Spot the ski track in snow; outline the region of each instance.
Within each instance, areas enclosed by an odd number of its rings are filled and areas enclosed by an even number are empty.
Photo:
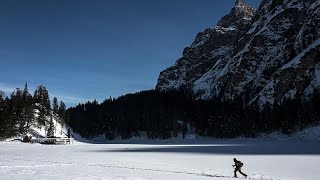
[[[156,169],[144,168],[130,167],[120,166],[102,165],[95,165],[95,166],[111,168],[124,169],[136,170],[147,171],[158,172],[167,173],[180,174],[189,175],[200,176],[216,178],[233,178],[233,176],[225,176],[217,174],[213,174],[199,173],[195,172],[181,171],[168,170]],[[252,177],[248,177],[244,179],[261,180],[274,180],[271,178],[265,178],[260,175],[255,175]],[[240,177],[239,177],[237,178],[242,178]],[[261,177],[256,177],[259,176]]]
[[[224,176],[216,174],[212,174],[198,173],[194,172],[180,171],[169,170],[155,169],[146,168],[130,167],[121,166],[103,165],[92,165],[95,166],[111,168],[124,169],[136,170],[147,171],[158,172],[167,173],[180,174],[191,175],[202,176],[213,177],[220,178],[227,177],[231,178],[233,176]]]
[[[89,164],[89,166],[106,168],[125,169],[143,171],[147,171],[165,173],[179,174],[195,176],[201,176],[215,178],[233,178],[233,176],[227,176],[216,174],[210,174],[194,172],[183,171],[169,170],[158,169],[144,168],[135,167],[123,166],[108,165],[102,164]],[[34,168],[45,168],[59,166],[75,166],[75,164],[73,163],[65,163],[59,164],[59,162],[49,161],[50,162],[54,164],[31,165],[24,165],[4,166],[0,166],[1,170],[3,168],[21,168],[25,169]],[[248,177],[244,179],[261,180],[273,180],[275,179],[269,178],[265,178],[261,176],[263,175],[255,175],[252,177]],[[241,177],[237,177],[241,179],[243,178]],[[23,170],[26,171],[28,170]]]

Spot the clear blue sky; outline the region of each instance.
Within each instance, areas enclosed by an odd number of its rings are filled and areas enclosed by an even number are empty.
[[[115,97],[128,93],[155,88],[159,72],[172,65],[181,55],[183,48],[190,45],[198,32],[210,27],[214,27],[220,18],[228,13],[236,1],[234,0],[118,0],[0,0],[0,7],[0,89],[8,94],[16,87],[22,88],[27,81],[30,90],[34,90],[36,86],[42,84],[46,86],[51,97],[55,96],[65,101],[67,105],[71,106],[81,102],[96,99],[100,101],[110,96]],[[250,5],[256,8],[261,0],[245,0]]]

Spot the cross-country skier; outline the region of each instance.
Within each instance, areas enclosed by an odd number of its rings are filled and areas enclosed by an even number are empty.
[[[239,162],[236,158],[232,159],[234,160],[235,165],[232,166],[235,167],[234,172],[234,177],[237,177],[237,173],[235,172],[239,171],[239,173],[246,177],[248,176],[241,171],[241,166],[242,168],[243,164],[240,160]]]

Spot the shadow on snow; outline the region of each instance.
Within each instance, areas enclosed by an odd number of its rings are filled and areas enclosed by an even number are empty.
[[[144,145],[143,147],[131,148],[117,148],[119,149],[107,148],[111,145],[105,145],[107,149],[100,149],[92,150],[89,152],[98,152],[105,153],[109,152],[124,153],[192,153],[215,154],[228,154],[251,155],[320,155],[320,144],[318,143],[296,142],[296,143],[288,141],[280,142],[261,143],[233,144],[219,144],[193,145]]]

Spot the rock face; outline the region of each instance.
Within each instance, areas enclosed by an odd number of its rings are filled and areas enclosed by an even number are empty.
[[[258,105],[262,107],[267,103],[281,103],[284,98],[293,98],[298,94],[308,96],[312,94],[314,89],[320,87],[320,0],[263,0],[257,11],[250,7],[241,0],[237,0],[230,13],[222,18],[214,29],[207,29],[198,34],[191,46],[184,49],[182,57],[176,61],[175,65],[161,72],[157,84],[156,89],[163,91],[174,89],[185,89],[193,92],[195,98],[202,99],[208,99],[216,97],[230,100],[241,97],[248,103]]]

